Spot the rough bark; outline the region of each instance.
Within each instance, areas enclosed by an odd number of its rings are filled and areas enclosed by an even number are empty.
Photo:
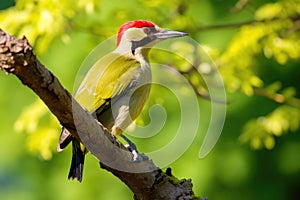
[[[152,199],[198,199],[192,190],[192,184],[190,179],[185,179],[179,180],[171,174],[170,168],[165,173],[151,161],[147,156],[143,155],[143,160],[138,162],[132,162],[132,154],[121,144],[98,122],[72,98],[71,94],[63,87],[55,76],[48,70],[41,63],[37,58],[32,48],[25,37],[19,40],[0,30],[0,69],[9,74],[14,74],[20,79],[22,83],[30,88],[42,99],[49,109],[57,118],[62,125],[70,130],[71,134],[83,142],[89,151],[99,159],[101,167],[111,172],[127,185],[132,190],[135,199]]]

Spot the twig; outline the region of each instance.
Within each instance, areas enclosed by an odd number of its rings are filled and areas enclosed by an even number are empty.
[[[300,99],[293,97],[287,98],[283,95],[279,93],[271,93],[267,90],[263,88],[256,88],[254,91],[255,94],[261,96],[268,98],[278,103],[285,103],[294,107],[300,108]]]
[[[279,20],[283,19],[282,18],[278,18],[276,17],[271,19],[265,20],[252,20],[241,22],[234,23],[228,24],[211,25],[205,26],[201,26],[197,28],[197,30],[204,31],[214,30],[218,29],[233,28],[237,28],[246,25],[253,25],[259,23],[265,23],[274,21]],[[300,20],[300,15],[295,15],[297,16],[291,16],[287,18],[289,19],[295,22],[295,21]],[[285,17],[284,19],[286,19]]]

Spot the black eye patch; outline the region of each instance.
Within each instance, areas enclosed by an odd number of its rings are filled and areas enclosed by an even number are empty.
[[[142,27],[143,32],[147,34],[148,35],[152,33],[156,33],[158,31],[154,28],[156,27]]]
[[[156,27],[142,27],[141,29],[148,35],[144,38],[138,41],[132,41],[132,46],[131,48],[132,54],[135,54],[135,50],[136,48],[144,46],[152,41],[153,41],[157,38],[152,34],[159,32],[154,28]]]

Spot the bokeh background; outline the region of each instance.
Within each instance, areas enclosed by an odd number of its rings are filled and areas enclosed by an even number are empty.
[[[284,0],[280,1],[268,0],[200,0],[150,1],[130,0],[126,1],[92,0],[67,0],[63,1],[51,0],[0,0],[0,28],[9,33],[18,37],[25,35],[33,46],[41,62],[54,73],[69,91],[73,91],[74,82],[81,64],[88,55],[99,43],[116,34],[119,26],[126,21],[140,19],[150,20],[162,27],[188,32],[191,38],[197,41],[212,60],[223,78],[227,93],[227,111],[225,124],[220,138],[212,152],[203,159],[199,159],[198,155],[203,139],[201,132],[209,123],[211,101],[207,99],[207,88],[202,79],[195,74],[185,62],[173,55],[166,55],[154,49],[150,55],[151,61],[158,63],[167,63],[182,73],[199,92],[198,97],[201,119],[199,132],[192,144],[184,154],[170,165],[174,175],[180,178],[191,178],[197,195],[211,200],[226,199],[241,199],[278,200],[295,199],[299,198],[300,182],[300,95],[300,59],[300,0]],[[66,180],[72,153],[70,147],[61,153],[55,152],[60,129],[58,122],[30,89],[22,85],[16,77],[0,72],[0,200],[65,199],[132,199],[133,194],[123,183],[108,172],[99,168],[97,160],[91,155],[86,156],[84,179],[82,183]],[[132,138],[142,152],[154,150],[169,142],[174,134],[174,129],[178,124],[178,120],[175,116],[179,109],[173,94],[160,87],[153,87],[152,95],[142,115],[138,120],[139,125],[149,123],[147,109],[158,102],[163,105],[169,117],[164,129],[153,138],[143,139]],[[189,56],[195,56],[193,48],[181,41],[181,50]],[[195,67],[201,71],[202,60],[195,63]]]

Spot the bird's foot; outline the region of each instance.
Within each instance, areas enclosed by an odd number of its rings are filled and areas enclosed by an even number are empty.
[[[121,137],[129,144],[125,145],[128,150],[132,153],[133,157],[132,161],[134,162],[138,162],[144,160],[144,156],[145,157],[143,154],[139,154],[139,153],[135,144],[128,138],[124,135],[121,135]]]

